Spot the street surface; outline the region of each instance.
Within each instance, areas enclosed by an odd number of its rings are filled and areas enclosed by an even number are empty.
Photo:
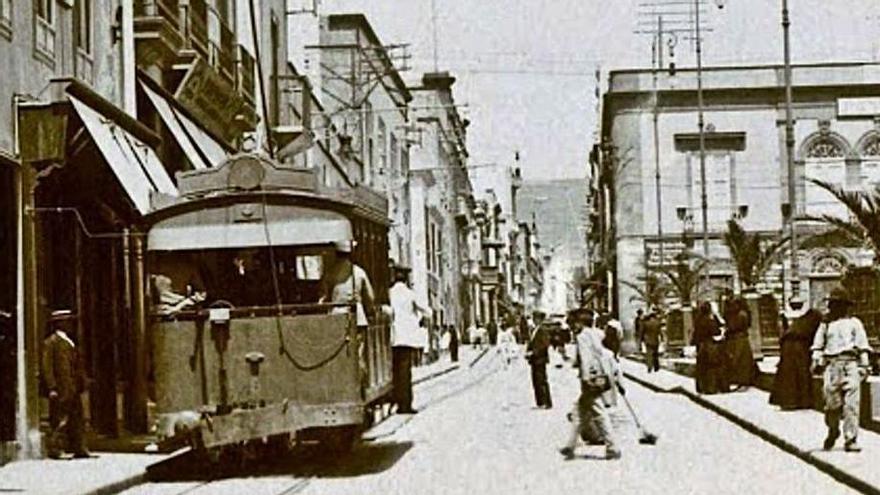
[[[520,359],[508,368],[493,352],[471,369],[466,368],[416,387],[416,406],[422,411],[409,419],[392,417],[394,427],[373,441],[363,443],[346,456],[318,456],[307,452],[274,462],[237,477],[218,480],[192,479],[144,484],[123,493],[130,495],[279,494],[476,494],[483,493],[516,494],[631,494],[675,493],[680,494],[770,493],[785,487],[786,492],[802,494],[843,494],[855,492],[801,461],[677,395],[656,394],[633,383],[627,383],[628,395],[649,429],[660,436],[657,446],[639,445],[637,431],[624,406],[613,416],[621,441],[623,458],[614,462],[603,460],[604,448],[580,446],[578,458],[567,462],[557,451],[569,432],[565,417],[577,395],[576,377],[570,367],[548,369],[555,408],[543,411],[534,407],[527,363]],[[818,442],[824,432],[816,431]]]

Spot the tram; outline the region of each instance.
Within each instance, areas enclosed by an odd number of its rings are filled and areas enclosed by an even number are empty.
[[[177,197],[157,196],[148,219],[146,266],[150,275],[149,351],[152,392],[159,433],[166,444],[187,440],[197,449],[213,449],[269,439],[308,438],[349,447],[371,421],[374,409],[389,401],[392,387],[389,321],[381,311],[370,311],[386,301],[389,276],[387,240],[387,200],[363,188],[331,189],[320,184],[313,170],[287,167],[255,154],[234,155],[220,167],[179,173]],[[322,298],[322,284],[341,244],[352,247],[351,260],[366,271],[374,288],[376,305],[365,308],[369,325],[358,325],[356,304],[351,301],[328,302]]]

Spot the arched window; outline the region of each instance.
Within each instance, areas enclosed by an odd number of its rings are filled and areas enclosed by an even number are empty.
[[[842,187],[846,187],[846,158],[849,153],[850,147],[843,137],[831,132],[826,127],[806,139],[801,149],[804,162],[804,174],[806,179],[814,179]],[[843,218],[847,216],[847,208],[829,193],[809,180],[805,180],[803,212],[812,216],[830,215]]]
[[[836,140],[829,137],[823,137],[814,140],[809,144],[806,150],[806,157],[816,159],[824,159],[845,158],[845,153],[842,144]]]

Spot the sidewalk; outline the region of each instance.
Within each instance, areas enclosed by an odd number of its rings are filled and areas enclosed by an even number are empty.
[[[168,455],[160,454],[137,454],[99,453],[94,458],[79,460],[28,460],[11,462],[0,468],[0,493],[20,493],[46,495],[65,495],[76,494],[99,495],[116,493],[143,482],[147,466],[165,459]]]
[[[812,410],[789,411],[783,412],[768,403],[769,393],[753,387],[745,391],[716,395],[701,395],[696,393],[693,379],[665,370],[648,374],[642,363],[624,358],[620,360],[622,371],[626,377],[651,389],[660,392],[681,394],[698,404],[711,410],[791,454],[800,458],[845,484],[864,493],[880,494],[880,440],[880,435],[863,428],[859,434],[859,443],[864,450],[860,453],[844,453],[842,438],[831,452],[820,450],[826,431],[823,414]]]
[[[142,454],[98,452],[93,459],[77,460],[34,460],[16,461],[0,466],[0,493],[22,493],[30,495],[69,495],[73,494],[100,495],[116,493],[143,482],[148,467],[175,454]],[[414,368],[412,372],[414,384],[425,382],[456,370],[470,366],[475,361],[482,357],[481,351],[470,346],[462,346],[459,350],[459,362],[455,363],[451,362],[448,353],[441,355],[440,359],[432,363]]]

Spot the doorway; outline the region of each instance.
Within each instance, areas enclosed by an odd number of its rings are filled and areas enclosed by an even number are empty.
[[[16,218],[17,206],[15,202],[15,164],[3,161],[0,157],[0,287],[4,288],[0,292],[0,375],[4,384],[0,387],[0,442],[15,440],[16,375],[17,339],[15,311],[17,284],[16,269],[17,255],[17,222]]]

